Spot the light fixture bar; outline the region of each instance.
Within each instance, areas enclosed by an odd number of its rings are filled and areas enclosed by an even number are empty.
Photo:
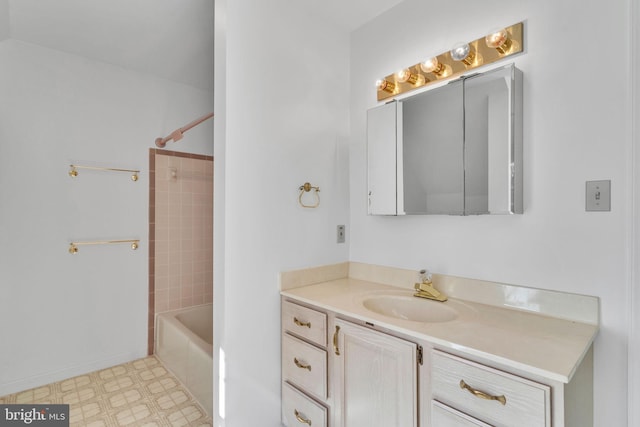
[[[403,69],[403,73],[396,72],[378,80],[377,85],[377,100],[382,101],[423,87],[436,82],[453,78],[481,66],[490,64],[519,53],[523,51],[523,22],[501,29],[493,30],[488,34],[471,42],[461,44],[468,47],[468,55],[460,55],[459,44],[454,49],[429,58],[425,57],[422,62]]]

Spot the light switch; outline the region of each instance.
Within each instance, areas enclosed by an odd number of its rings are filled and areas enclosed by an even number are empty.
[[[586,211],[611,211],[611,180],[602,180],[600,181],[586,181]]]

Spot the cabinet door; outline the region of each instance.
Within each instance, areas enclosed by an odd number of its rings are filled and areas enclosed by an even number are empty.
[[[341,409],[341,427],[387,427],[392,426],[413,427],[417,426],[417,344],[341,320],[335,320],[336,332],[333,351],[335,374],[336,395]]]
[[[464,172],[465,214],[503,214],[522,213],[522,186],[521,115],[521,72],[512,65],[464,79]]]
[[[397,119],[401,105],[396,102],[391,102],[367,111],[367,147],[368,193],[368,215],[397,215],[397,182],[398,172],[397,151],[399,146],[397,142],[398,136]]]

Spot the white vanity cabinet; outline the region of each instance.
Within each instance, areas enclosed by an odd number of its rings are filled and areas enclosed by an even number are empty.
[[[359,306],[366,292],[392,292],[381,287],[369,291],[359,282],[350,282],[351,293],[344,290],[346,283],[337,281],[283,293],[282,299],[282,421],[286,427],[483,427],[593,427],[593,338],[598,327],[585,324],[468,304],[474,316],[471,320],[427,325],[368,314]],[[496,334],[495,325],[487,321],[487,329],[477,326],[482,314],[489,320],[499,318],[506,326]],[[543,361],[535,364],[521,363],[531,356]],[[458,344],[466,339],[472,341],[476,347]],[[435,337],[439,327],[448,333]],[[544,369],[562,364],[566,369]],[[517,326],[518,336],[510,330],[511,325]],[[569,351],[574,352],[572,358],[562,357]],[[460,328],[476,328],[473,334]],[[500,338],[510,332],[509,339]]]
[[[334,344],[331,356],[334,360],[335,371],[332,376],[335,380],[336,406],[340,408],[339,418],[341,427],[384,427],[389,426],[418,427],[418,396],[417,392],[418,368],[418,344],[342,320],[335,319]]]

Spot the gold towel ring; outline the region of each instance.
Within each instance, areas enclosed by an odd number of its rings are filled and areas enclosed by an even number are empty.
[[[320,190],[319,187],[316,187],[312,186],[308,181],[301,186],[299,187],[300,193],[298,200],[300,205],[305,208],[315,208],[319,206],[320,201],[319,194],[318,194]],[[305,192],[310,192],[312,189],[315,190],[316,201],[314,205],[309,205],[305,204],[302,200],[302,198]]]

